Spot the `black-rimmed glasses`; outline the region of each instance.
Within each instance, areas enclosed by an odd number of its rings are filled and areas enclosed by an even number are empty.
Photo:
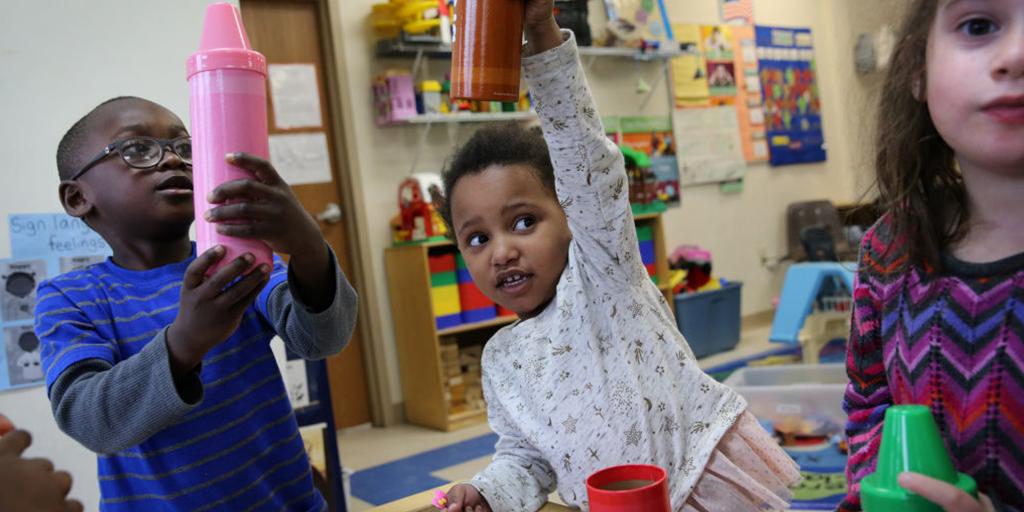
[[[112,153],[117,152],[128,167],[142,170],[155,168],[163,159],[165,148],[169,149],[187,165],[191,165],[192,161],[191,146],[191,138],[187,136],[170,139],[164,139],[142,136],[135,136],[115,141],[108,145],[93,159],[70,177],[69,181],[76,180]]]

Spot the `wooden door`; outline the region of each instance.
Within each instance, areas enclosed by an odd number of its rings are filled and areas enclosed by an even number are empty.
[[[331,170],[330,180],[312,184],[292,185],[297,197],[310,213],[319,219],[321,230],[337,256],[342,269],[351,280],[353,276],[345,224],[339,221],[341,212],[340,176],[347,171],[339,165],[344,160],[335,147],[330,104],[337,100],[327,95],[325,62],[322,44],[326,40],[322,31],[319,6],[316,0],[241,0],[242,15],[251,44],[266,57],[269,65],[282,64],[299,64],[312,65],[315,70],[316,86],[319,95],[321,127],[280,128],[280,124],[291,126],[293,122],[279,123],[274,114],[272,88],[268,87],[268,125],[270,136],[289,134],[326,135]],[[344,352],[328,359],[328,369],[335,421],[338,428],[362,424],[371,421],[366,372],[364,365],[364,348],[357,329]]]

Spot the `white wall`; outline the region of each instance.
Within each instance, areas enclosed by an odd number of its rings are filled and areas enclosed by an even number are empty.
[[[845,203],[860,196],[868,151],[856,137],[863,123],[867,87],[874,82],[854,77],[852,58],[856,31],[874,28],[891,9],[879,1],[851,2],[844,0],[756,0],[756,23],[813,28],[823,107],[823,121],[829,161],[820,164],[771,168],[764,164],[750,167],[742,194],[723,195],[715,185],[684,188],[682,206],[666,213],[668,247],[684,243],[698,243],[713,251],[717,275],[744,281],[744,315],[767,310],[781,286],[784,269],[768,270],[761,265],[759,255],[780,256],[785,253],[784,210],[790,202],[822,198]],[[365,232],[371,272],[379,293],[375,304],[366,304],[380,321],[393,401],[398,404],[402,399],[382,251],[389,245],[388,219],[396,212],[395,188],[411,169],[422,127],[374,127],[370,102],[369,78],[389,67],[410,68],[411,60],[376,61],[373,57],[373,36],[366,23],[373,0],[334,0],[335,26],[343,35],[338,42],[337,53],[344,66],[339,80],[350,89],[343,105],[349,126],[349,144],[366,208],[357,221]],[[587,71],[602,115],[667,114],[671,105],[663,82],[640,112],[642,101],[634,92],[638,73],[650,84],[657,83],[660,67],[620,60],[597,60]],[[475,127],[439,127],[434,127],[415,167],[421,171],[440,171],[454,144],[464,141]],[[718,21],[718,0],[666,0],[672,21],[713,24]],[[444,61],[430,62],[435,74],[443,73]],[[591,9],[600,8],[601,3],[591,0]]]
[[[188,92],[183,62],[198,44],[203,14],[207,0],[146,1],[128,2],[112,0],[60,1],[5,0],[0,18],[0,86],[0,152],[3,156],[0,198],[0,258],[9,256],[7,215],[13,213],[62,211],[57,198],[56,146],[63,133],[88,110],[108,98],[120,95],[138,95],[162,104],[188,121]],[[97,510],[99,498],[94,456],[56,428],[43,386],[0,394],[0,411],[10,417],[18,427],[30,430],[36,439],[28,455],[51,458],[59,468],[70,470],[75,480],[71,495],[83,501],[87,510]]]

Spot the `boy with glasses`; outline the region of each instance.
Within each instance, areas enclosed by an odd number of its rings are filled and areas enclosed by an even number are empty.
[[[291,350],[308,359],[324,358],[343,349],[355,323],[356,297],[315,223],[268,161],[244,154],[227,155],[228,161],[254,173],[256,178],[225,183],[210,194],[215,207],[204,214],[223,234],[264,240],[277,252],[292,255],[288,267],[275,257],[273,269],[263,265],[246,273],[254,259],[248,253],[206,277],[207,271],[226,253],[220,246],[197,256],[188,231],[194,219],[190,139],[181,119],[159,105],[139,98],[119,97],[99,105],[71,127],[58,146],[59,196],[67,213],[82,219],[108,242],[114,253],[107,261],[42,282],[39,288],[35,328],[41,342],[47,388],[55,418],[63,431],[97,453],[102,510],[325,510],[326,504],[315,488],[296,420],[268,342],[279,334]]]

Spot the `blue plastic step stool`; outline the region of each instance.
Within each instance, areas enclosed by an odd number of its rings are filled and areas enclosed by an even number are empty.
[[[849,290],[853,291],[853,282],[857,264],[853,262],[810,262],[794,264],[788,269],[778,307],[774,316],[770,338],[771,342],[794,344],[799,344],[799,334],[807,315],[811,313],[813,304],[825,279],[836,277],[841,278]]]

